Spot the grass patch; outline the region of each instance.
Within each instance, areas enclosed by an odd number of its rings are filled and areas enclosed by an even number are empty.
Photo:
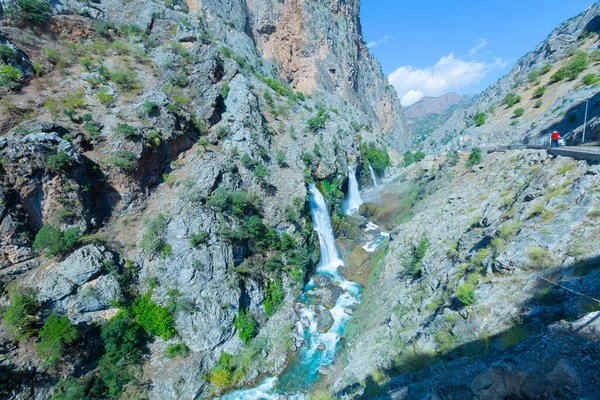
[[[527,252],[528,258],[530,262],[530,266],[534,268],[546,268],[550,267],[556,263],[552,256],[547,249],[540,246],[527,246]]]

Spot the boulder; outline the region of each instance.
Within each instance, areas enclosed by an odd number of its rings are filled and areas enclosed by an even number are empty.
[[[376,214],[377,209],[376,205],[370,202],[366,202],[362,204],[361,205],[359,209],[359,214],[364,217],[371,217]]]
[[[319,307],[317,311],[317,329],[325,334],[330,329],[334,322],[333,316],[329,310],[323,307]]]
[[[56,272],[71,282],[79,285],[83,284],[100,275],[106,264],[115,262],[114,257],[104,246],[96,244],[90,244],[79,249],[74,252],[57,267]]]
[[[317,274],[314,279],[316,284],[321,287],[327,287],[333,285],[333,282],[331,278],[327,275],[321,274]]]

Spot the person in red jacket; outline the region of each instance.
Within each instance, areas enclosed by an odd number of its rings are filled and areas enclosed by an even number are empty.
[[[558,131],[555,131],[551,133],[551,146],[552,148],[556,147],[557,148],[559,147],[559,143],[560,135]]]

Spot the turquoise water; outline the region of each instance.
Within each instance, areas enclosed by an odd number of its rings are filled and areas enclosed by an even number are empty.
[[[322,332],[317,329],[317,317],[319,309],[323,307],[310,293],[317,287],[313,279],[305,286],[304,291],[299,300],[303,306],[300,310],[300,320],[295,327],[304,336],[304,345],[299,351],[298,356],[280,376],[267,378],[258,387],[239,390],[223,396],[219,399],[226,400],[241,400],[276,399],[279,394],[284,394],[293,399],[303,399],[310,388],[319,378],[319,366],[327,367],[333,363],[340,344],[341,336],[351,316],[345,311],[349,308],[354,308],[360,301],[362,289],[357,283],[346,280],[339,272],[339,267],[344,265],[337,248],[327,204],[320,192],[312,184],[310,188],[310,212],[314,228],[319,237],[321,257],[317,266],[316,275],[320,274],[329,276],[333,280],[334,284],[342,289],[333,308],[329,310],[334,322],[330,329],[326,332]]]

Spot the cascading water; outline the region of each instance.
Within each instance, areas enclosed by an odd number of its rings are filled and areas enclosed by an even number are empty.
[[[374,171],[374,170],[370,164],[369,165],[369,169],[371,178],[373,181],[375,186],[377,186],[379,185],[377,177]]]
[[[294,400],[303,399],[310,386],[319,379],[319,368],[331,365],[334,361],[341,336],[352,314],[346,311],[359,303],[362,289],[357,283],[346,280],[339,271],[339,267],[344,265],[337,248],[329,210],[326,200],[314,185],[310,185],[310,213],[314,228],[319,237],[320,259],[316,269],[316,275],[325,275],[332,279],[334,285],[339,287],[335,306],[328,311],[321,305],[315,305],[318,301],[313,290],[317,288],[314,277],[306,286],[301,298],[301,304],[299,308],[300,320],[297,324],[298,332],[303,335],[304,341],[297,357],[280,377],[269,377],[260,385],[251,389],[243,389],[221,397],[222,400],[240,400],[277,399],[281,393]],[[319,331],[317,321],[319,312],[330,312],[334,324],[325,332]],[[358,185],[354,176],[356,193],[358,193]]]
[[[349,171],[348,175],[349,179],[348,190],[347,196],[345,200],[345,211],[347,215],[351,215],[355,212],[359,210],[360,206],[363,202],[361,197],[358,182],[356,176],[355,168],[348,167]]]

